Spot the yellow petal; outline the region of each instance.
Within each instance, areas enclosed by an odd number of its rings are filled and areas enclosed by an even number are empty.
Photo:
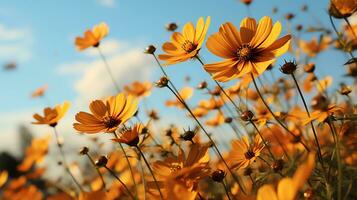
[[[262,185],[264,186],[260,187],[257,193],[257,200],[268,200],[266,199],[273,200],[278,200],[278,198],[273,186],[271,185]],[[283,200],[282,198],[281,200]]]
[[[257,26],[256,23],[255,19],[251,18],[247,17],[249,18],[245,18],[241,21],[240,28],[240,36],[243,44],[244,43],[249,43],[255,34]]]

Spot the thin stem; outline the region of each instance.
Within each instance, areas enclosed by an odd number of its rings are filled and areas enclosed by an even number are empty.
[[[120,92],[120,89],[117,83],[116,82],[110,67],[106,59],[99,46],[98,45],[97,49],[103,62],[104,62],[105,67],[107,71],[107,73],[108,73],[115,88],[117,92]]]
[[[329,118],[327,122],[331,131],[334,136],[335,140],[337,162],[338,172],[338,182],[337,195],[337,199],[340,200],[341,200],[342,196],[342,183],[343,179],[342,174],[342,166],[340,154],[340,147],[339,136],[337,133],[332,120]]]
[[[229,200],[231,200],[231,198],[229,194],[228,188],[227,188],[225,183],[224,182],[223,180],[222,182],[221,182],[224,188],[226,195],[227,196]]]
[[[295,138],[297,137],[282,123],[274,113],[268,105],[266,101],[264,99],[258,87],[253,74],[252,73],[250,74],[253,81],[253,83],[258,94],[263,103],[273,117],[279,124],[282,128],[283,128],[290,134]],[[304,142],[300,139],[299,140],[299,141],[309,153],[310,150],[309,149]]]
[[[344,46],[346,46],[341,38],[341,36],[336,27],[334,23],[331,15],[329,15],[330,22],[336,34],[337,34],[338,40],[341,46],[342,45],[344,49],[344,51],[346,47]],[[354,58],[352,51],[348,51],[348,52],[352,59],[353,58]]]
[[[96,167],[95,163],[91,156],[87,153],[86,154],[86,155],[90,161],[92,165],[93,165],[97,172],[100,177],[101,180],[103,185],[102,187],[106,189],[106,185],[103,177],[101,173],[100,172],[98,167]]]
[[[228,170],[243,192],[245,194],[246,194],[244,189],[237,177],[235,175],[230,168],[220,152],[216,144],[203,126],[200,122],[195,116],[192,111],[185,102],[185,101],[179,99],[179,98],[175,92],[168,86],[167,87],[177,98],[184,106],[186,109],[194,119],[198,125],[202,130],[208,138],[212,144],[221,161],[222,161],[227,168]]]
[[[226,92],[220,84],[220,83],[213,79],[216,84],[220,89],[223,93],[229,100],[233,105],[235,107],[236,111],[242,112],[242,111],[235,103],[232,99]],[[202,60],[201,60],[199,56],[194,57],[200,62],[203,67],[204,65],[204,64]]]
[[[266,141],[262,135],[259,129],[256,125],[251,119],[250,122],[256,130],[262,140],[263,143],[267,148],[270,155],[274,161],[276,160],[275,157],[272,152]]]
[[[313,132],[314,137],[316,145],[317,145],[318,155],[319,160],[322,166],[323,167],[324,167],[323,160],[322,156],[321,149],[317,136],[317,134],[312,121],[310,121],[311,128]],[[296,78],[293,72],[291,75],[293,79],[297,89],[301,98],[306,111],[309,118],[311,116],[306,102],[303,94],[300,88]]]
[[[104,166],[111,175],[116,178],[125,189],[132,199],[135,200],[135,199],[134,195],[133,195],[125,184],[125,183],[120,180],[120,179],[116,174],[116,173],[106,166]]]
[[[271,167],[271,165],[264,159],[260,156],[257,157],[262,160],[262,162],[263,160],[265,164],[269,167]]]
[[[53,128],[55,134],[56,140],[56,142],[58,147],[62,158],[62,163],[65,169],[72,179],[76,185],[80,190],[82,192],[84,191],[82,187],[76,179],[70,170],[69,166],[66,160],[64,152],[61,144],[59,140],[59,135],[56,128],[54,126]]]
[[[136,195],[138,195],[138,188],[136,183],[135,178],[132,167],[127,154],[126,153],[121,143],[119,143],[120,148],[124,155],[129,168],[131,174],[132,180],[136,189]],[[118,137],[116,133],[117,132],[113,132],[114,136],[118,139]]]
[[[163,200],[164,198],[157,180],[150,166],[150,165],[145,157],[145,156],[141,150],[137,145],[136,147],[144,161],[148,168],[154,180],[156,186],[159,192],[160,196],[161,199]]]

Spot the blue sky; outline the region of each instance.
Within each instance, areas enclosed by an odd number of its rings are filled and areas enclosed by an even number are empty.
[[[5,0],[0,2],[0,35],[13,35],[13,37],[0,38],[0,64],[4,64],[10,61],[18,62],[18,69],[13,71],[0,71],[0,135],[10,134],[19,123],[28,124],[33,112],[41,110],[45,102],[40,100],[34,100],[29,98],[31,92],[44,84],[49,84],[47,97],[52,104],[60,103],[66,100],[72,101],[73,105],[68,121],[73,120],[73,114],[82,108],[86,109],[90,99],[111,93],[109,84],[104,83],[108,77],[92,77],[95,73],[102,74],[99,58],[94,51],[80,52],[76,51],[73,42],[75,37],[82,34],[85,30],[103,21],[110,25],[110,33],[103,43],[103,47],[108,58],[118,70],[116,76],[120,83],[126,83],[138,78],[145,80],[156,81],[160,76],[160,72],[150,56],[141,54],[142,50],[149,44],[157,45],[159,53],[161,44],[168,40],[170,35],[164,28],[165,24],[172,22],[177,22],[180,29],[186,22],[191,21],[195,22],[201,16],[211,16],[210,34],[217,31],[221,23],[230,21],[237,25],[247,14],[246,7],[237,0],[182,0],[178,1],[158,0],[127,1],[105,0],[71,0],[55,1],[41,0],[33,1]],[[285,35],[287,26],[283,16],[289,12],[296,14],[296,18],[292,22],[293,28],[298,24],[315,26],[317,22],[313,18],[318,17],[326,27],[330,27],[326,12],[327,6],[327,1],[289,0],[255,0],[251,6],[251,16],[258,19],[265,15],[271,16],[275,21],[280,20],[283,24]],[[322,76],[332,74],[337,77],[344,73],[342,64],[347,60],[346,56],[334,50],[328,50],[314,59],[318,68],[318,73]],[[166,68],[172,80],[180,86],[184,85],[183,79],[185,75],[190,74],[192,79],[191,86],[209,77],[202,70],[198,62],[193,61]],[[163,101],[171,97],[166,91],[155,91],[148,101],[151,106],[162,108]],[[204,48],[201,53],[207,63],[220,60],[213,56]],[[309,13],[303,13],[299,10],[304,3],[309,3]],[[276,14],[272,14],[272,9],[276,5],[280,11]],[[303,34],[302,38],[309,39],[315,34]],[[171,116],[175,115],[176,109],[167,109]],[[104,91],[94,91],[97,86]],[[293,58],[287,54],[284,58]],[[275,74],[280,75],[276,67]]]

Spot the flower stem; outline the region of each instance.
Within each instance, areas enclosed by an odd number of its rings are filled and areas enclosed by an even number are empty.
[[[341,46],[342,45],[344,49],[345,51],[346,49],[345,50],[346,46],[342,39],[341,40],[341,35],[338,31],[334,23],[331,15],[329,15],[330,22],[338,38],[338,40]],[[348,51],[348,52],[352,59],[353,58],[354,58],[352,51]]]
[[[120,89],[117,83],[116,82],[110,67],[106,59],[99,46],[98,45],[97,49],[103,62],[104,62],[105,67],[107,71],[107,73],[108,73],[115,88],[117,92],[120,92]]]
[[[135,178],[132,167],[127,154],[126,153],[121,143],[119,143],[120,148],[124,155],[130,171],[133,183],[136,189],[136,195],[138,195],[138,188],[136,183]],[[114,136],[118,139],[118,137],[116,133],[117,132],[113,132]]]
[[[72,179],[81,192],[83,192],[84,191],[82,187],[76,179],[70,170],[69,166],[66,160],[65,155],[63,150],[62,145],[59,140],[59,135],[56,128],[54,126],[53,128],[55,134],[56,140],[56,142],[58,147],[62,158],[62,162],[65,169]]]
[[[150,165],[145,157],[145,156],[141,150],[137,145],[136,147],[144,161],[148,168],[154,180],[156,186],[159,192],[160,196],[161,199],[163,200],[164,198],[157,180],[150,166]]]
[[[251,119],[250,122],[256,130],[262,140],[263,143],[267,148],[270,155],[274,161],[276,160],[271,150],[266,141],[262,135],[259,129],[256,125]]]
[[[118,180],[125,189],[130,196],[133,200],[136,200],[134,196],[130,191],[127,186],[126,186],[124,182],[122,182],[118,176],[117,177],[116,173],[106,166],[104,166],[110,174]]]
[[[342,173],[342,167],[340,151],[340,145],[339,136],[337,133],[332,120],[331,121],[331,117],[329,117],[327,122],[331,131],[334,136],[335,140],[336,156],[337,160],[338,174],[337,180],[338,179],[337,197],[337,200],[341,200],[342,198],[342,178],[343,180]]]
[[[86,154],[86,155],[90,161],[92,165],[93,165],[97,172],[101,180],[103,185],[102,187],[105,189],[106,189],[106,185],[103,177],[99,170],[99,168],[97,168],[94,161],[91,156],[87,153]]]
[[[319,160],[323,168],[324,168],[324,165],[322,156],[321,149],[318,139],[317,134],[312,121],[310,121],[311,128],[313,132],[314,137],[316,145],[317,145],[318,155]],[[300,88],[297,80],[293,72],[291,75],[293,79],[297,89],[301,98],[306,111],[309,118],[311,116],[306,102],[303,94]]]
[[[202,130],[208,138],[212,144],[216,152],[220,159],[224,164],[227,168],[230,173],[235,181],[236,181],[243,193],[246,194],[246,193],[242,185],[238,179],[232,171],[225,160],[224,159],[217,146],[210,135],[203,126],[200,122],[195,116],[192,111],[185,102],[185,101],[179,99],[179,98],[176,93],[175,93],[171,87],[167,86],[167,87],[177,98],[184,106],[186,109],[194,119],[198,125]]]
[[[264,99],[258,87],[253,74],[252,73],[250,74],[253,81],[253,83],[258,94],[263,103],[268,110],[274,118],[279,124],[282,128],[283,128],[290,134],[295,138],[298,136],[293,135],[295,134],[291,132],[278,118],[271,109],[267,103]],[[310,150],[309,149],[304,142],[300,139],[299,140],[299,141],[309,153]]]
[[[221,182],[224,188],[226,195],[227,196],[229,200],[231,200],[231,198],[229,194],[228,188],[227,188],[225,183],[224,182],[223,180],[222,182]]]

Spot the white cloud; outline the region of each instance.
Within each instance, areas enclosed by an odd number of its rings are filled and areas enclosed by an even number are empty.
[[[115,0],[97,0],[98,3],[103,6],[108,7],[114,7],[115,3]]]
[[[98,53],[92,52],[94,53],[86,53],[91,56],[90,61],[86,60],[79,60],[63,64],[58,67],[58,74],[75,74],[80,77],[75,82],[74,88],[77,93],[76,103],[82,105],[83,103],[87,105],[89,101],[97,98],[101,98],[114,93],[115,89],[105,66]],[[153,62],[150,56],[144,54],[142,48],[130,47],[124,42],[113,40],[102,43],[102,50],[107,60],[116,83],[121,87],[130,82],[137,80],[149,80],[151,72],[153,68]]]
[[[3,59],[13,61],[19,61],[17,62],[25,61],[29,60],[32,56],[32,54],[31,47],[33,38],[30,30],[26,28],[15,28],[9,27],[3,24],[0,24],[0,58]]]

